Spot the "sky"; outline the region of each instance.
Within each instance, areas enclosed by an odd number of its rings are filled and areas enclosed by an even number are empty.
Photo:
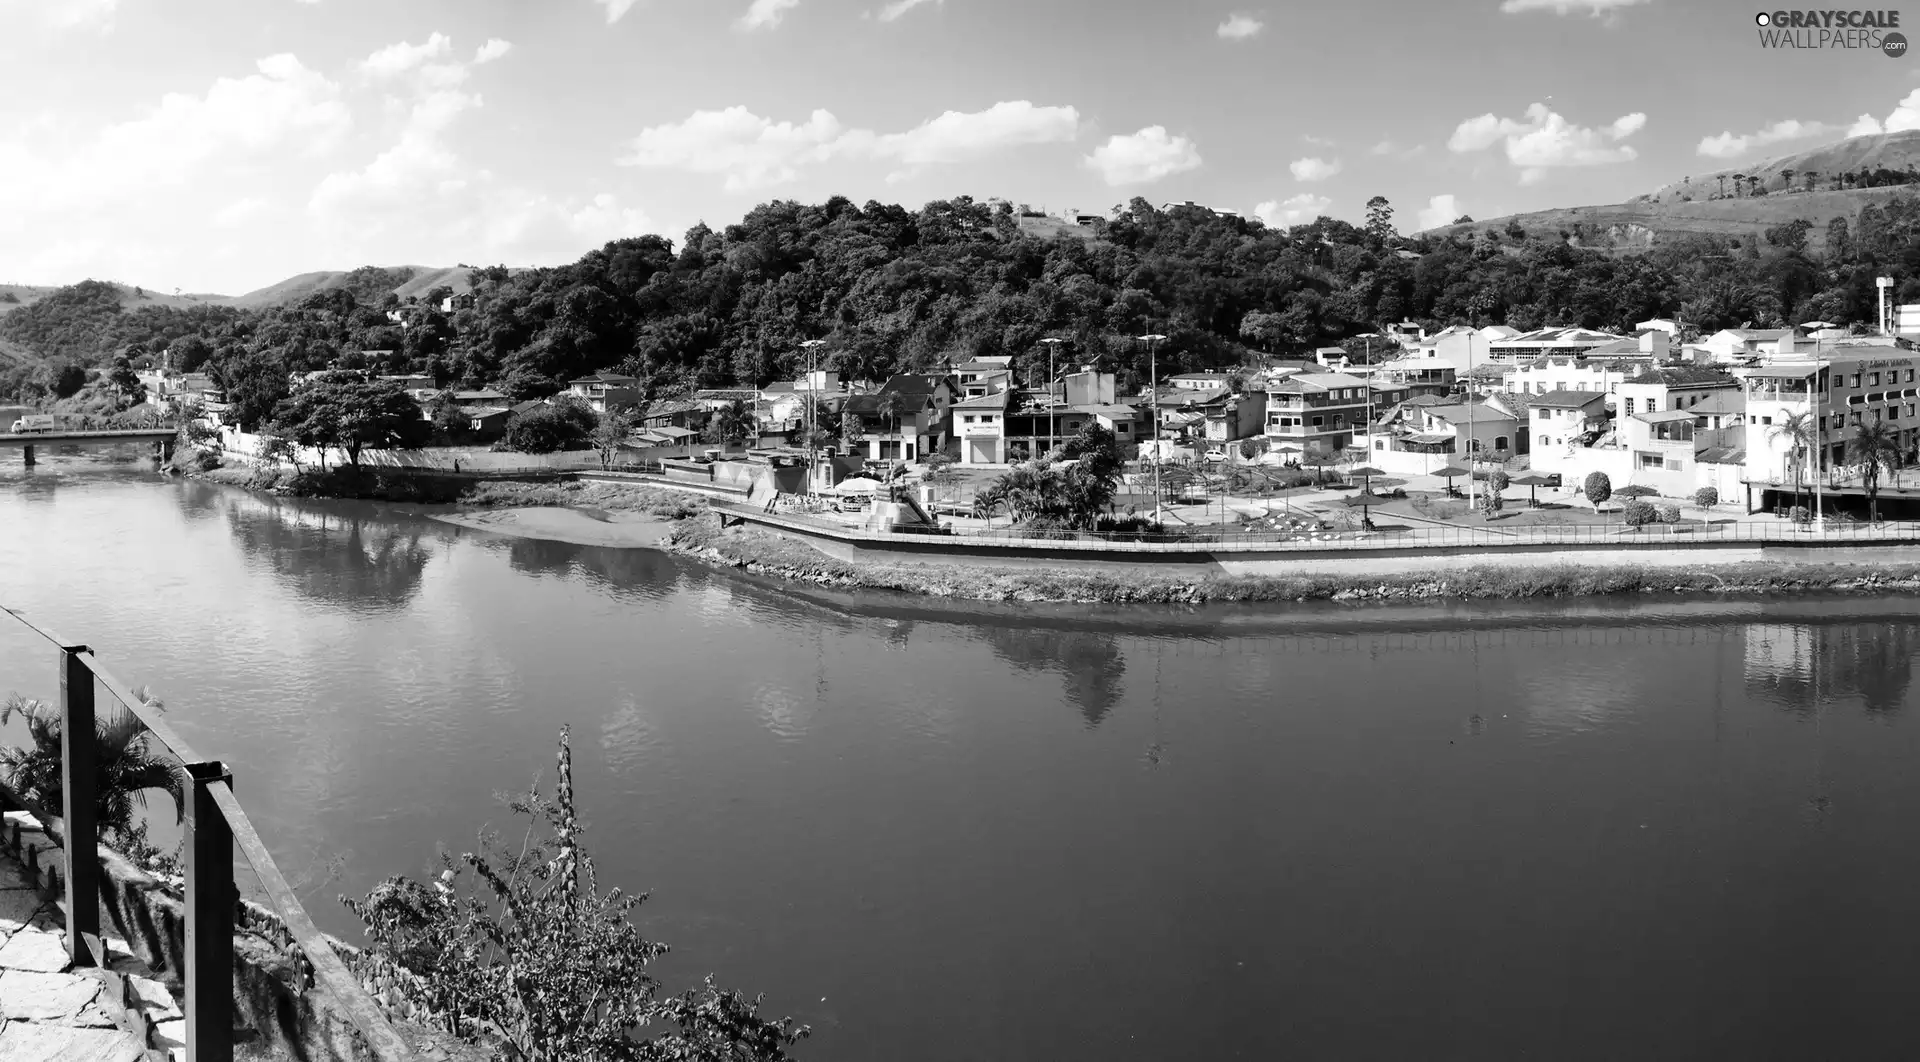
[[[1677,179],[1863,132],[1920,128],[1920,59],[1866,48],[1763,48],[1753,8],[1710,0],[1346,0],[1329,4],[1068,0],[0,0],[0,283],[63,284],[94,276],[169,291],[240,294],[302,272],[369,265],[563,264],[612,239],[657,232],[676,241],[697,221],[721,228],[768,199],[922,202],[961,195],[1101,213],[1138,195],[1157,204],[1190,200],[1287,225],[1323,214],[1358,222],[1370,196],[1388,197],[1402,232],[1471,216],[1619,201]]]

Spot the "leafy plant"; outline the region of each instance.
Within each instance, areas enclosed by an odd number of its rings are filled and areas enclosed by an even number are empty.
[[[168,751],[150,743],[151,735],[139,718],[116,700],[108,699],[112,707],[98,713],[95,722],[95,815],[102,837],[111,842],[136,838],[144,841],[144,829],[134,821],[136,808],[145,808],[147,790],[164,789],[174,800],[177,820],[183,812],[187,777],[184,769]],[[25,723],[31,744],[24,746],[0,746],[0,773],[11,787],[46,810],[56,813],[63,803],[63,718],[59,705],[10,694],[0,706],[0,727],[17,716]],[[145,687],[135,691],[144,707],[159,713],[165,705]]]
[[[1660,518],[1658,511],[1654,505],[1643,500],[1634,499],[1627,502],[1622,511],[1623,521],[1629,526],[1638,527],[1656,523]]]
[[[508,806],[527,821],[525,836],[512,848],[483,833],[482,852],[442,856],[443,870],[429,882],[391,877],[362,900],[341,899],[363,923],[377,957],[407,972],[400,982],[413,1001],[428,1007],[447,1031],[510,1057],[536,1062],[775,1062],[810,1031],[785,1018],[772,1022],[757,1015],[759,1002],[716,986],[711,977],[681,996],[661,996],[659,983],[644,970],[669,947],[643,937],[627,916],[647,899],[615,888],[601,893],[576,810],[568,727],[559,739],[557,787],[551,800],[535,785]]]
[[[1694,505],[1703,510],[1708,509],[1718,504],[1720,500],[1719,493],[1715,487],[1706,486],[1698,489],[1693,496]]]
[[[1681,514],[1679,506],[1673,503],[1660,503],[1655,506],[1660,521],[1669,524],[1676,524],[1680,522]]]
[[[1583,483],[1583,493],[1597,513],[1600,506],[1612,497],[1613,492],[1610,479],[1605,473],[1596,471],[1589,474]]]

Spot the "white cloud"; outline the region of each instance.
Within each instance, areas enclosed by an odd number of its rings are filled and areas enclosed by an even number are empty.
[[[805,123],[776,122],[738,106],[721,111],[697,111],[686,120],[643,129],[619,164],[724,176],[727,191],[748,191],[794,181],[804,168],[838,158],[890,160],[902,166],[888,177],[896,180],[925,165],[958,163],[1017,146],[1073,141],[1079,131],[1079,116],[1075,107],[1039,107],[1025,100],[1000,102],[984,111],[970,113],[949,111],[906,132],[880,134],[871,130],[847,128],[827,110],[816,110]]]
[[[878,17],[881,22],[891,22],[901,17],[912,10],[930,2],[936,4],[942,4],[945,0],[895,0],[883,7],[880,11]]]
[[[1465,213],[1454,194],[1443,194],[1431,197],[1426,207],[1419,210],[1416,215],[1417,231],[1431,229],[1450,224]]]
[[[1586,12],[1596,17],[1612,15],[1622,8],[1650,2],[1652,0],[1504,0],[1500,9],[1506,13],[1519,13],[1540,10],[1548,10],[1561,15],[1577,12]]]
[[[800,0],[752,0],[748,9],[734,24],[736,29],[746,32],[777,27],[787,11],[798,6]]]
[[[1704,137],[1695,148],[1698,154],[1712,158],[1727,159],[1738,157],[1751,149],[1781,142],[1823,135],[1833,132],[1835,128],[1819,121],[1809,122],[1787,119],[1776,122],[1753,133],[1736,135],[1727,130],[1715,136]]]
[[[1185,136],[1171,136],[1164,127],[1155,125],[1126,136],[1115,135],[1083,160],[1099,172],[1109,186],[1139,183],[1151,183],[1173,174],[1194,169],[1203,164],[1195,143]]]
[[[32,204],[31,209],[0,212],[0,274],[74,279],[71,270],[98,275],[154,277],[157,270],[178,271],[181,262],[205,250],[192,244],[209,222],[229,223],[253,208],[238,205],[284,178],[281,172],[311,167],[311,159],[337,149],[353,124],[338,85],[287,54],[260,59],[253,74],[215,79],[203,93],[169,92],[139,114],[84,135],[65,136],[66,122],[51,127],[37,118],[0,132],[0,202]]]
[[[237,228],[254,221],[270,209],[270,204],[264,199],[256,196],[236,200],[215,212],[211,219],[214,226],[222,228]]]
[[[1647,116],[1637,112],[1619,117],[1602,130],[1577,126],[1539,102],[1527,107],[1525,120],[1502,119],[1490,113],[1461,122],[1448,141],[1449,150],[1458,153],[1475,152],[1501,144],[1510,163],[1521,168],[1521,182],[1528,185],[1540,181],[1551,168],[1600,165],[1632,160],[1638,156],[1634,148],[1619,142],[1643,129]]]
[[[1265,28],[1263,22],[1251,14],[1243,13],[1235,13],[1217,26],[1216,35],[1223,39],[1237,41],[1249,39],[1259,34]]]
[[[476,65],[487,63],[503,57],[511,51],[512,47],[511,43],[505,40],[497,38],[491,38],[476,51],[473,61]]]
[[[612,24],[618,21],[637,4],[637,0],[594,0],[592,1],[606,9],[606,23]]]
[[[1333,146],[1336,142],[1332,138],[1322,137],[1310,134],[1301,134],[1300,139],[1307,144],[1315,146]]]
[[[430,61],[446,57],[451,52],[451,39],[437,32],[419,45],[398,42],[376,51],[360,64],[362,72],[376,78],[393,77],[421,67]]]
[[[119,0],[0,0],[0,24],[9,24],[22,15],[32,16],[45,27],[54,30],[69,30],[82,28],[110,30]]]
[[[1297,180],[1312,182],[1324,180],[1336,175],[1342,170],[1343,164],[1337,159],[1329,162],[1317,157],[1308,157],[1292,161],[1288,168]]]
[[[1331,202],[1329,198],[1308,193],[1302,193],[1280,201],[1265,201],[1256,206],[1254,213],[1266,225],[1273,228],[1279,228],[1308,223],[1323,215]]]
[[[1920,129],[1920,89],[1916,89],[1907,95],[1884,120],[1875,119],[1870,113],[1862,114],[1848,130],[1847,136],[1874,135]]]

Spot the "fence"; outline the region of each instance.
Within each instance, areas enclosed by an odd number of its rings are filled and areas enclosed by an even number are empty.
[[[108,969],[109,957],[100,932],[101,876],[95,808],[95,682],[137,719],[184,765],[185,936],[184,999],[187,1062],[231,1062],[234,1042],[235,929],[239,895],[234,876],[233,848],[237,845],[296,945],[311,965],[312,981],[351,1023],[378,1062],[410,1062],[415,1056],[317,929],[233,794],[232,774],[224,764],[200,757],[126,686],[97,664],[91,649],[34,624],[10,608],[0,611],[57,647],[60,679],[63,808],[57,817],[0,783],[0,795],[37,816],[63,847],[67,953],[72,966]],[[126,999],[124,982],[113,989],[116,998]],[[153,1043],[151,1030],[142,1029],[143,1040]],[[118,975],[107,972],[110,988]]]

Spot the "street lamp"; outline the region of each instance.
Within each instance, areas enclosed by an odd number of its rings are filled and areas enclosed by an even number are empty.
[[[1153,421],[1154,437],[1153,471],[1154,475],[1155,523],[1159,524],[1162,519],[1160,420],[1157,403],[1157,366],[1156,343],[1168,338],[1161,334],[1148,334],[1136,337],[1148,344],[1150,359],[1150,410]]]
[[[814,339],[804,341],[800,344],[807,353],[808,361],[807,397],[807,415],[804,433],[807,443],[809,484],[813,484],[817,454],[817,441],[814,436],[816,426],[817,410],[814,371],[815,355],[818,347],[825,345],[825,340]]]
[[[1056,407],[1051,386],[1056,379],[1055,358],[1058,348],[1065,340],[1058,338],[1046,338],[1039,341],[1048,346],[1049,354],[1049,452],[1057,442],[1057,432]]]

